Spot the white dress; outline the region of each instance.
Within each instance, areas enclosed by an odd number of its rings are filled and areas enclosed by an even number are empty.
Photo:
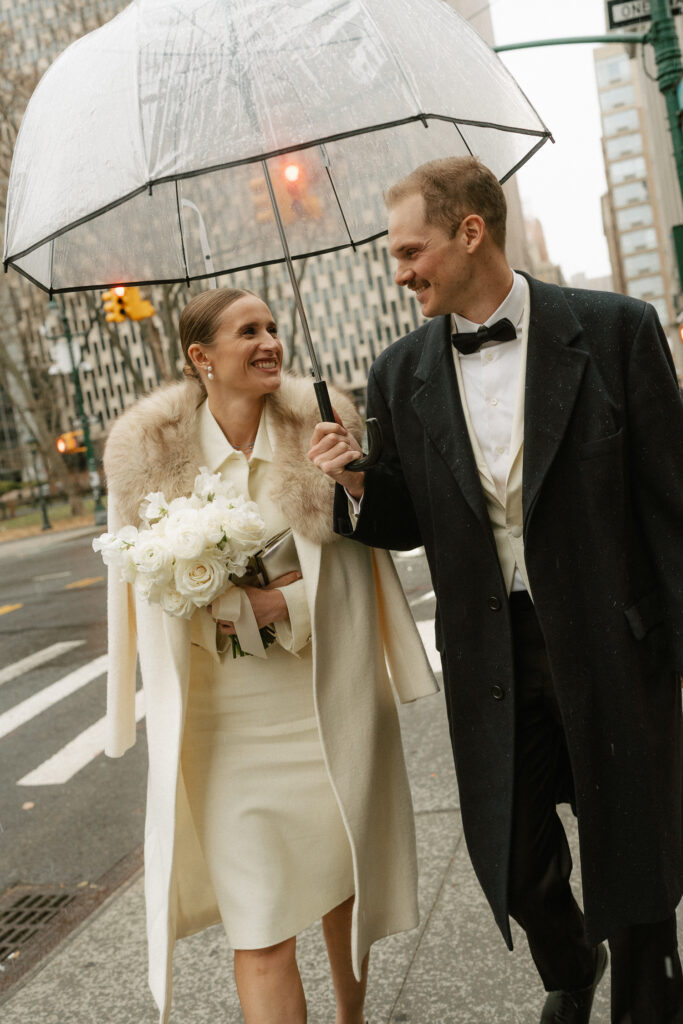
[[[191,676],[182,748],[182,771],[194,820],[230,946],[237,949],[263,948],[293,936],[354,893],[351,848],[324,761],[314,705],[310,619],[301,580],[284,589],[290,622],[276,624],[277,642],[267,649],[267,658],[233,657],[230,649],[220,657],[215,650],[215,630],[208,611],[202,609],[193,616]],[[267,411],[262,416],[251,460],[231,447],[204,402],[201,412],[201,444],[208,469],[230,480],[239,492],[257,502],[271,537],[288,525],[268,495],[269,467],[273,454]]]

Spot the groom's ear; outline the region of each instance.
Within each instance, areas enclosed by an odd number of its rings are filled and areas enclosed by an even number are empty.
[[[464,239],[466,249],[468,253],[474,253],[478,249],[482,242],[486,233],[486,226],[483,218],[476,214],[471,214],[462,219],[459,229],[459,231]]]

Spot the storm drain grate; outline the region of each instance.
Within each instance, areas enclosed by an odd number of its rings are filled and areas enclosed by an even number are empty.
[[[11,957],[25,945],[65,906],[73,900],[75,894],[62,890],[58,892],[21,892],[17,894],[7,894],[10,899],[9,905],[2,905],[5,901],[0,902],[0,963]]]

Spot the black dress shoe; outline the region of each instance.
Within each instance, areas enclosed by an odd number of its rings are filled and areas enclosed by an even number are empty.
[[[597,946],[595,974],[592,984],[580,990],[568,991],[555,991],[548,994],[540,1020],[540,1024],[589,1024],[594,995],[598,985],[604,973],[608,960],[608,955],[605,944]]]

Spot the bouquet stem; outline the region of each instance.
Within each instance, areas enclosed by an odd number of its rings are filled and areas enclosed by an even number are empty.
[[[259,630],[264,649],[266,649],[274,643],[276,638],[275,630],[273,625],[269,624]],[[231,635],[232,647],[232,651],[233,659],[237,657],[251,656],[249,652],[244,652],[236,635]]]

